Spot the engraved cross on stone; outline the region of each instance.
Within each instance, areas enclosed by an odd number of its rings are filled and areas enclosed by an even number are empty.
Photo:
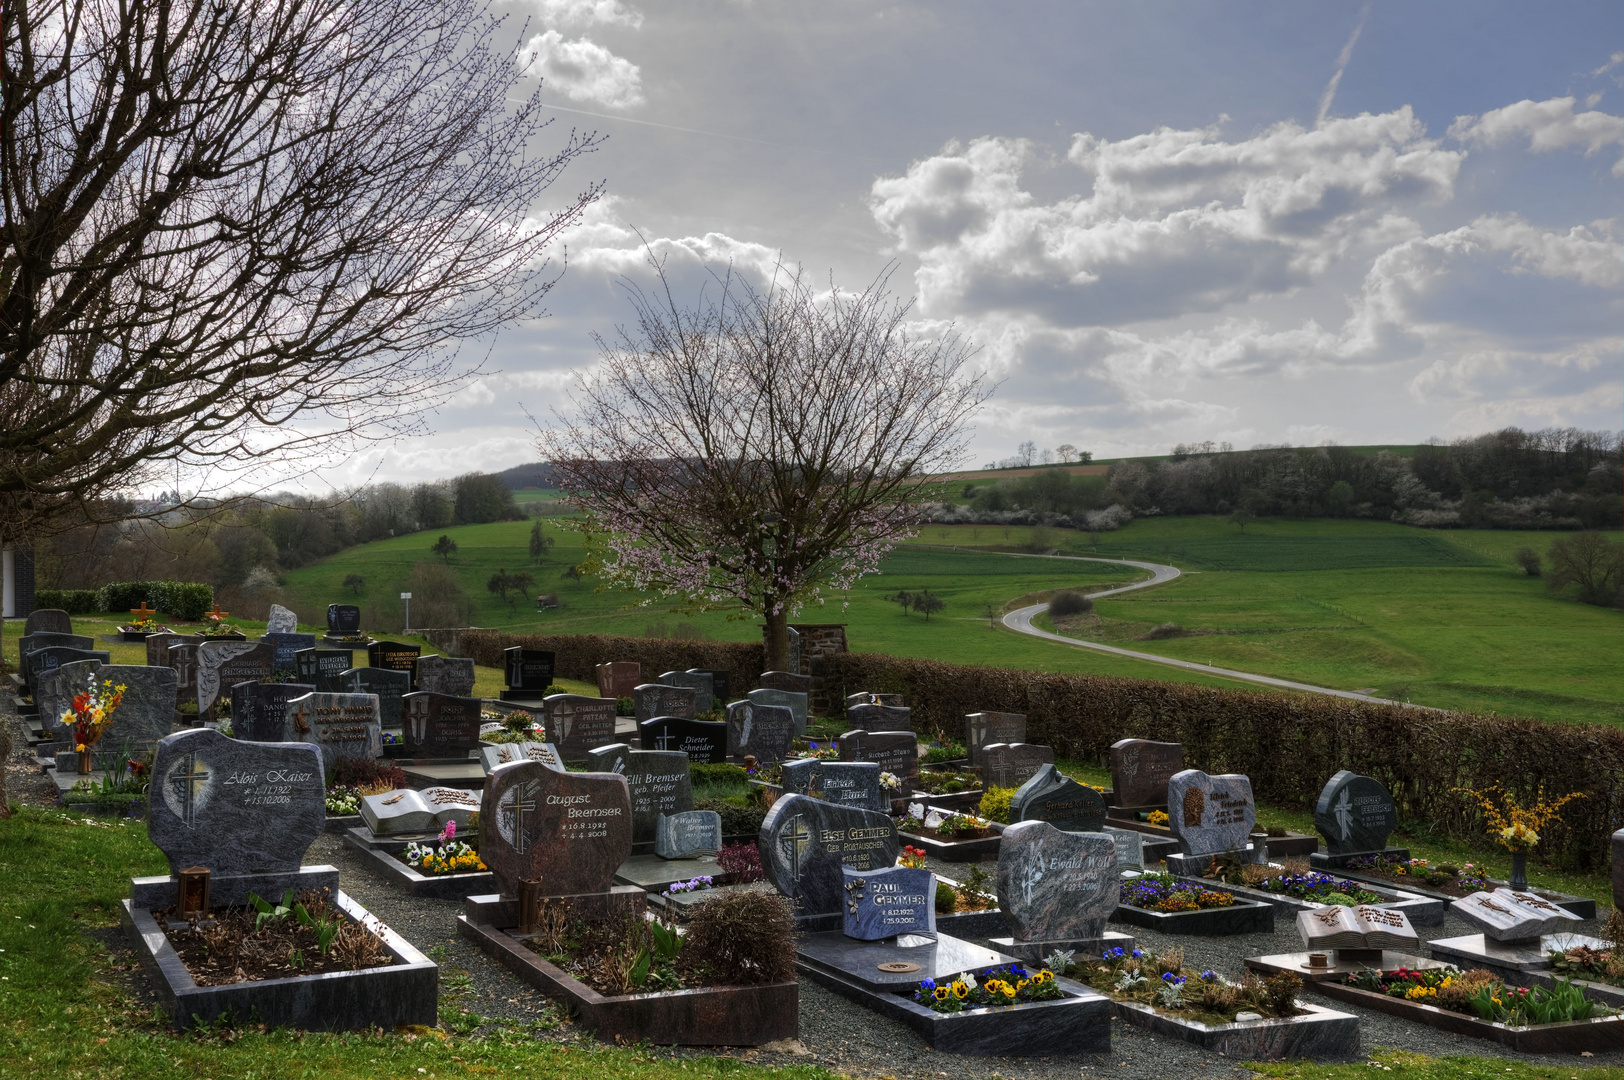
[[[206,769],[198,771],[195,752],[188,752],[182,757],[178,767],[169,777],[169,781],[181,802],[182,807],[181,816],[186,828],[192,828],[195,822],[196,800],[198,786],[206,783],[210,775]]]
[[[508,809],[514,820],[514,840],[513,844],[516,854],[525,854],[528,840],[525,830],[525,814],[536,809],[535,795],[539,789],[539,782],[531,781],[516,791],[512,802]]]
[[[674,738],[669,729],[662,729],[656,739],[656,748],[663,751],[671,749]]]
[[[796,815],[784,831],[780,842],[783,854],[790,864],[790,874],[792,879],[799,880],[802,873],[802,859],[811,840],[811,834],[804,820],[800,815]]]

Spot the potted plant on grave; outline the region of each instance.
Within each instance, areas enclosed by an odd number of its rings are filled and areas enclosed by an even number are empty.
[[[170,628],[155,619],[153,613],[139,616],[127,625],[118,626],[122,640],[129,642],[144,641],[146,637],[154,634],[170,632]]]
[[[1512,854],[1512,869],[1508,884],[1515,889],[1527,889],[1527,856],[1540,842],[1540,830],[1553,823],[1560,824],[1559,810],[1571,800],[1585,797],[1583,792],[1572,792],[1553,801],[1547,801],[1543,787],[1538,790],[1534,804],[1528,807],[1522,806],[1514,793],[1507,792],[1498,785],[1492,785],[1484,793],[1468,788],[1453,788],[1454,792],[1469,796],[1477,803],[1484,816],[1487,833]]]
[[[533,714],[524,710],[513,710],[505,714],[494,711],[482,711],[481,718],[488,723],[497,723],[501,725],[501,730],[482,733],[480,737],[481,742],[495,743],[545,742],[545,735],[542,721]]]
[[[360,798],[369,795],[380,794],[410,786],[404,771],[393,765],[372,758],[343,758],[334,767],[325,794],[326,812],[329,817],[344,817],[358,815]]]
[[[475,843],[456,839],[458,831],[455,820],[447,820],[436,844],[410,842],[400,857],[408,866],[422,874],[433,876],[460,873],[485,872],[487,868],[479,857],[475,844],[479,835],[477,813],[470,821],[468,830]]]
[[[115,686],[109,678],[98,683],[93,672],[88,678],[87,689],[74,697],[69,708],[59,719],[59,723],[73,726],[77,773],[83,775],[93,772],[91,749],[110,727],[127,687],[123,685]]]

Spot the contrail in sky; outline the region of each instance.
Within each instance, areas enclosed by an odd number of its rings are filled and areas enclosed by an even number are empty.
[[[1351,58],[1352,52],[1360,36],[1371,6],[1367,3],[1361,10],[1358,21],[1343,48],[1338,58],[1335,71],[1321,95],[1316,120],[1316,127],[1322,125],[1329,111],[1341,78]]]
[[[544,102],[542,107],[556,111],[600,118],[669,130],[780,148],[830,154],[839,154],[839,152],[721,133],[645,120],[614,114],[608,114],[560,106]]]

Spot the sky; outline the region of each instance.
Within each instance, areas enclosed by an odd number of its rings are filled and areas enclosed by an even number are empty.
[[[555,187],[556,206],[595,179],[608,193],[557,245],[549,272],[564,271],[539,317],[463,350],[486,371],[428,420],[432,433],[377,448],[328,473],[328,479],[418,481],[536,461],[535,424],[569,412],[568,384],[630,313],[624,283],[647,283],[645,244],[672,269],[680,300],[696,298],[709,269],[764,275],[781,259],[841,288],[860,288],[886,272],[927,333],[951,327],[979,347],[973,363],[999,384],[976,418],[969,467],[1008,457],[1022,443],[1078,446],[1105,460],[1209,440],[1236,446],[1411,443],[1513,426],[1618,429],[1624,410],[1620,309],[1624,307],[1624,25],[1617,3],[1281,2],[779,3],[766,0],[517,0],[499,5],[529,91],[537,80],[557,122],[537,143],[552,145],[571,127],[607,137]]]

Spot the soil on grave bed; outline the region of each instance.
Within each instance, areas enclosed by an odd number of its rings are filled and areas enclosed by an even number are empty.
[[[1371,866],[1348,866],[1342,870],[1356,873],[1363,877],[1373,878],[1404,888],[1422,888],[1454,898],[1464,898],[1480,891],[1492,890],[1493,885],[1463,885],[1456,875],[1437,872],[1427,874],[1409,873],[1400,875],[1385,865]],[[1531,890],[1538,894],[1540,890]],[[1327,871],[1333,874],[1338,871]]]
[[[252,906],[215,909],[206,921],[179,919],[172,909],[152,913],[197,986],[212,986],[360,970],[394,965],[394,959],[380,938],[328,906],[327,890],[305,892],[297,898],[314,920],[338,918],[341,927],[327,954],[321,952],[317,930],[298,921],[294,914],[264,921],[256,928],[257,911]]]

